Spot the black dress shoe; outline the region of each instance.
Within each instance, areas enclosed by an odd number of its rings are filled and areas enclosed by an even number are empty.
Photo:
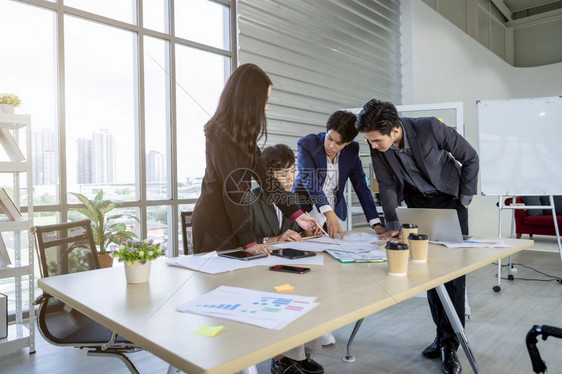
[[[272,358],[271,367],[271,374],[303,374],[303,373],[298,365],[287,357],[284,357],[278,360]]]
[[[303,360],[299,361],[293,360],[299,367],[303,373],[308,374],[321,374],[325,373],[323,368],[319,363],[312,359],[308,353],[306,353],[306,358]]]
[[[441,357],[440,345],[438,341],[438,338],[436,337],[432,344],[431,344],[422,351],[422,355],[427,358],[430,359],[436,359]]]
[[[288,357],[284,357],[278,360],[272,358],[271,371],[272,374],[323,374],[324,370],[322,366],[317,362],[311,358],[307,352],[305,359],[300,361],[294,360]]]
[[[460,363],[456,354],[455,350],[449,347],[441,347],[441,369],[443,374],[460,374],[462,371]]]

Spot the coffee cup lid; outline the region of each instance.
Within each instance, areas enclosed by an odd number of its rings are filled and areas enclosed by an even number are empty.
[[[429,240],[429,239],[428,235],[423,234],[411,233],[408,236],[408,240]]]
[[[409,249],[409,247],[408,245],[404,243],[394,242],[387,242],[387,244],[385,246],[386,249],[399,250],[405,250]]]
[[[415,224],[409,223],[405,223],[400,226],[403,228],[416,228],[419,227]]]

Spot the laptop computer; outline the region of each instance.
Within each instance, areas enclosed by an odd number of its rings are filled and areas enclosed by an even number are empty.
[[[397,207],[396,212],[399,220],[401,224],[408,223],[412,223],[418,225],[418,233],[428,235],[431,241],[458,242],[462,242],[469,237],[463,237],[456,210],[452,209],[438,209],[416,208],[405,208]]]

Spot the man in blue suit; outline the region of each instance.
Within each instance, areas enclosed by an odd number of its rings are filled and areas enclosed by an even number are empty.
[[[339,110],[332,114],[326,123],[326,132],[308,135],[298,140],[298,174],[293,190],[298,196],[301,208],[317,219],[321,225],[325,224],[326,230],[331,237],[336,238],[338,234],[343,238],[344,233],[339,220],[345,221],[347,217],[347,206],[344,194],[346,182],[350,179],[370,226],[379,234],[387,230],[381,225],[371,191],[367,185],[362,163],[359,156],[359,144],[353,140],[359,132],[355,129],[356,115],[348,111]]]

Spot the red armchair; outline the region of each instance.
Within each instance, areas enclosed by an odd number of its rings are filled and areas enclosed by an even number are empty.
[[[529,215],[526,209],[514,209],[515,228],[516,236],[517,238],[521,238],[522,234],[528,234],[531,238],[533,234],[544,235],[556,235],[554,227],[554,222],[551,214],[543,215]],[[559,230],[562,230],[562,212],[557,212],[557,221]],[[520,196],[516,196],[516,204],[524,204],[523,200]],[[505,205],[508,206],[512,204],[512,197],[505,199]]]

